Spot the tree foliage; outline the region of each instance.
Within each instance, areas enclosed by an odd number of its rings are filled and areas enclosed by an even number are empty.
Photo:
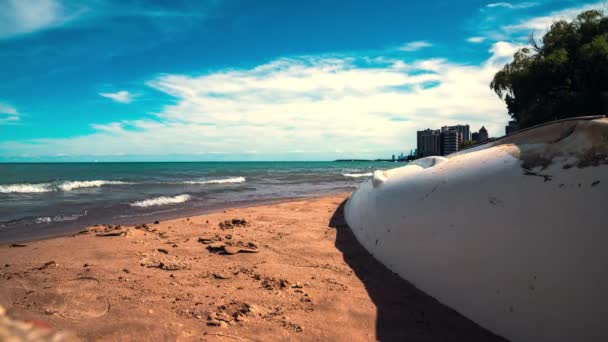
[[[477,144],[477,142],[472,140],[464,140],[461,145],[460,148],[467,148],[473,146]]]
[[[527,127],[552,120],[583,115],[599,115],[608,113],[608,18],[600,11],[592,10],[583,12],[570,22],[563,20],[555,21],[539,43],[530,36],[530,47],[521,49],[514,54],[513,61],[496,73],[490,86],[500,98],[505,101],[510,115],[523,127]]]

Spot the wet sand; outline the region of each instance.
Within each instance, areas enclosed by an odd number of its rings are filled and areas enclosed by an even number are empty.
[[[342,219],[342,205],[348,194],[251,207],[231,209],[215,213],[130,226],[98,225],[71,237],[64,237],[11,246],[0,246],[0,303],[11,317],[45,322],[56,329],[72,331],[82,338],[94,340],[220,340],[267,341],[271,340],[358,341],[503,341],[494,335],[428,296],[381,265],[360,246]]]

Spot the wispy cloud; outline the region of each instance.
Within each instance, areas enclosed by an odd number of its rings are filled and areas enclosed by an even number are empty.
[[[484,37],[479,36],[475,36],[473,37],[468,37],[466,41],[470,43],[481,43],[485,41],[487,39]]]
[[[543,36],[554,22],[561,19],[570,20],[574,18],[580,13],[586,10],[597,9],[605,9],[607,4],[603,1],[576,4],[575,6],[552,11],[543,15],[529,16],[526,11],[521,11],[519,15],[497,15],[495,12],[497,8],[510,9],[520,9],[535,6],[541,4],[534,2],[512,3],[504,2],[500,2],[489,4],[480,9],[479,15],[474,22],[474,34],[466,40],[471,43],[478,43],[482,42],[481,37],[486,38],[482,41],[513,41],[522,43],[526,43],[530,34],[539,37]]]
[[[548,15],[522,20],[518,24],[507,25],[502,27],[503,30],[508,33],[515,33],[524,31],[531,32],[538,36],[543,35],[555,21],[562,20],[572,20],[580,13],[587,10],[598,9],[602,9],[606,8],[606,2],[600,2],[592,3],[553,12]]]
[[[186,1],[179,6],[169,6],[144,2],[93,0],[74,1],[58,0],[0,0],[0,39],[12,38],[39,31],[61,27],[78,27],[83,24],[94,25],[96,21],[100,23],[102,18],[117,18],[134,17],[148,19],[148,24],[153,25],[161,32],[174,32],[179,25],[168,25],[166,20],[180,20],[180,24],[198,22],[207,17],[208,12],[216,6],[217,1],[201,2],[193,9]]]
[[[116,102],[123,103],[127,104],[128,103],[132,102],[133,98],[133,95],[127,91],[122,90],[124,91],[120,91],[113,93],[99,93],[99,95],[103,97],[108,98]]]
[[[73,14],[66,10],[58,0],[6,0],[0,2],[0,39],[29,33],[55,26],[70,20]]]
[[[539,4],[535,2],[510,3],[508,2],[498,2],[496,3],[491,3],[487,5],[486,6],[486,7],[491,8],[499,8],[520,9],[530,8],[531,7],[538,6]]]
[[[432,44],[426,41],[414,41],[405,44],[397,49],[404,51],[410,52],[415,51],[432,46]]]
[[[19,121],[20,119],[20,114],[15,107],[11,106],[7,104],[0,103],[0,124],[15,123]]]

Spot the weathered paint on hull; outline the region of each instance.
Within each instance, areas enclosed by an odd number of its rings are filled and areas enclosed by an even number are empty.
[[[608,118],[562,121],[514,134],[490,143],[443,158],[437,157],[426,158],[394,170],[378,171],[351,196],[345,208],[346,220],[361,244],[389,268],[421,289],[492,331],[514,341],[608,341]]]

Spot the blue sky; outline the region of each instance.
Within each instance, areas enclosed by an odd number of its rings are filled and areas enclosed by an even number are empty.
[[[419,129],[457,123],[469,123],[475,131],[485,124],[491,135],[500,136],[508,119],[504,105],[488,88],[492,76],[526,41],[532,31],[539,37],[558,18],[571,18],[583,9],[604,8],[603,2],[559,1],[496,2],[492,1],[256,1],[218,0],[208,1],[0,0],[0,161],[183,160],[323,160],[339,158],[378,158],[415,148],[415,132]]]

